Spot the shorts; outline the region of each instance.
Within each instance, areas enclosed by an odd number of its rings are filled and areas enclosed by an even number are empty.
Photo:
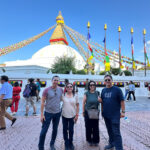
[[[28,98],[26,98],[26,106],[29,106],[29,102],[33,107],[35,104],[36,100],[36,96],[31,96]]]

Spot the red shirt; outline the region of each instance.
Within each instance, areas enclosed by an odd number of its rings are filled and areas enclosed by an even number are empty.
[[[17,87],[13,87],[13,96],[19,96],[20,92],[21,92],[21,88],[19,86]]]

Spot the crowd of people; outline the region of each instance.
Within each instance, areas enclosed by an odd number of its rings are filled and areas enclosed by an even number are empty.
[[[116,150],[123,150],[122,138],[120,131],[120,118],[125,117],[125,99],[129,100],[132,93],[134,101],[136,101],[135,94],[135,87],[132,80],[129,85],[127,84],[125,88],[125,96],[120,88],[112,85],[113,79],[111,75],[105,75],[104,80],[106,87],[102,89],[101,93],[96,90],[96,82],[86,79],[85,92],[83,96],[82,110],[83,118],[84,116],[86,140],[89,146],[98,146],[100,141],[99,126],[99,115],[101,114],[104,120],[109,137],[108,145],[106,145],[104,149],[107,150],[115,147]],[[74,150],[75,148],[73,144],[74,125],[78,120],[79,112],[79,108],[78,89],[75,85],[71,84],[67,78],[65,81],[65,88],[63,89],[57,85],[60,79],[59,76],[53,76],[52,81],[52,85],[44,90],[42,94],[41,103],[41,112],[40,119],[42,124],[42,128],[40,134],[38,146],[39,150],[44,150],[44,145],[47,132],[49,127],[52,121],[52,134],[50,144],[50,150],[55,150],[55,142],[57,135],[58,126],[59,126],[60,117],[62,117],[63,132],[63,136],[64,140],[65,150]],[[5,130],[6,128],[5,117],[12,121],[11,126],[15,123],[17,118],[14,116],[18,110],[18,106],[20,98],[21,87],[20,87],[18,82],[15,82],[14,86],[8,83],[8,76],[1,76],[1,82],[2,86],[0,90],[0,130]],[[31,104],[33,108],[33,115],[36,115],[36,107],[35,102],[40,100],[39,94],[41,86],[39,78],[35,83],[33,78],[30,78],[23,92],[23,95],[26,100],[26,111],[25,116],[28,116],[29,108],[29,104]],[[6,111],[8,107],[11,107],[12,115],[11,115]],[[61,108],[61,102],[63,103]]]

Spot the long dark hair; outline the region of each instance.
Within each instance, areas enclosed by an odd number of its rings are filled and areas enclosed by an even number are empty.
[[[66,88],[64,95],[67,93],[67,87],[68,85],[72,85],[73,88],[72,93],[74,97],[75,95],[75,89],[72,83],[68,83],[67,85],[66,83],[65,90]]]
[[[94,83],[95,87],[95,92],[96,90],[96,82],[92,80],[88,83],[88,91],[90,91],[90,84],[93,83]]]
[[[20,85],[18,84],[20,83],[16,82],[14,83],[14,87],[16,87]]]

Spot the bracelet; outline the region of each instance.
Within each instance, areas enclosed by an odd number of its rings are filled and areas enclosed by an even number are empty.
[[[122,110],[122,113],[124,113],[126,112]]]

